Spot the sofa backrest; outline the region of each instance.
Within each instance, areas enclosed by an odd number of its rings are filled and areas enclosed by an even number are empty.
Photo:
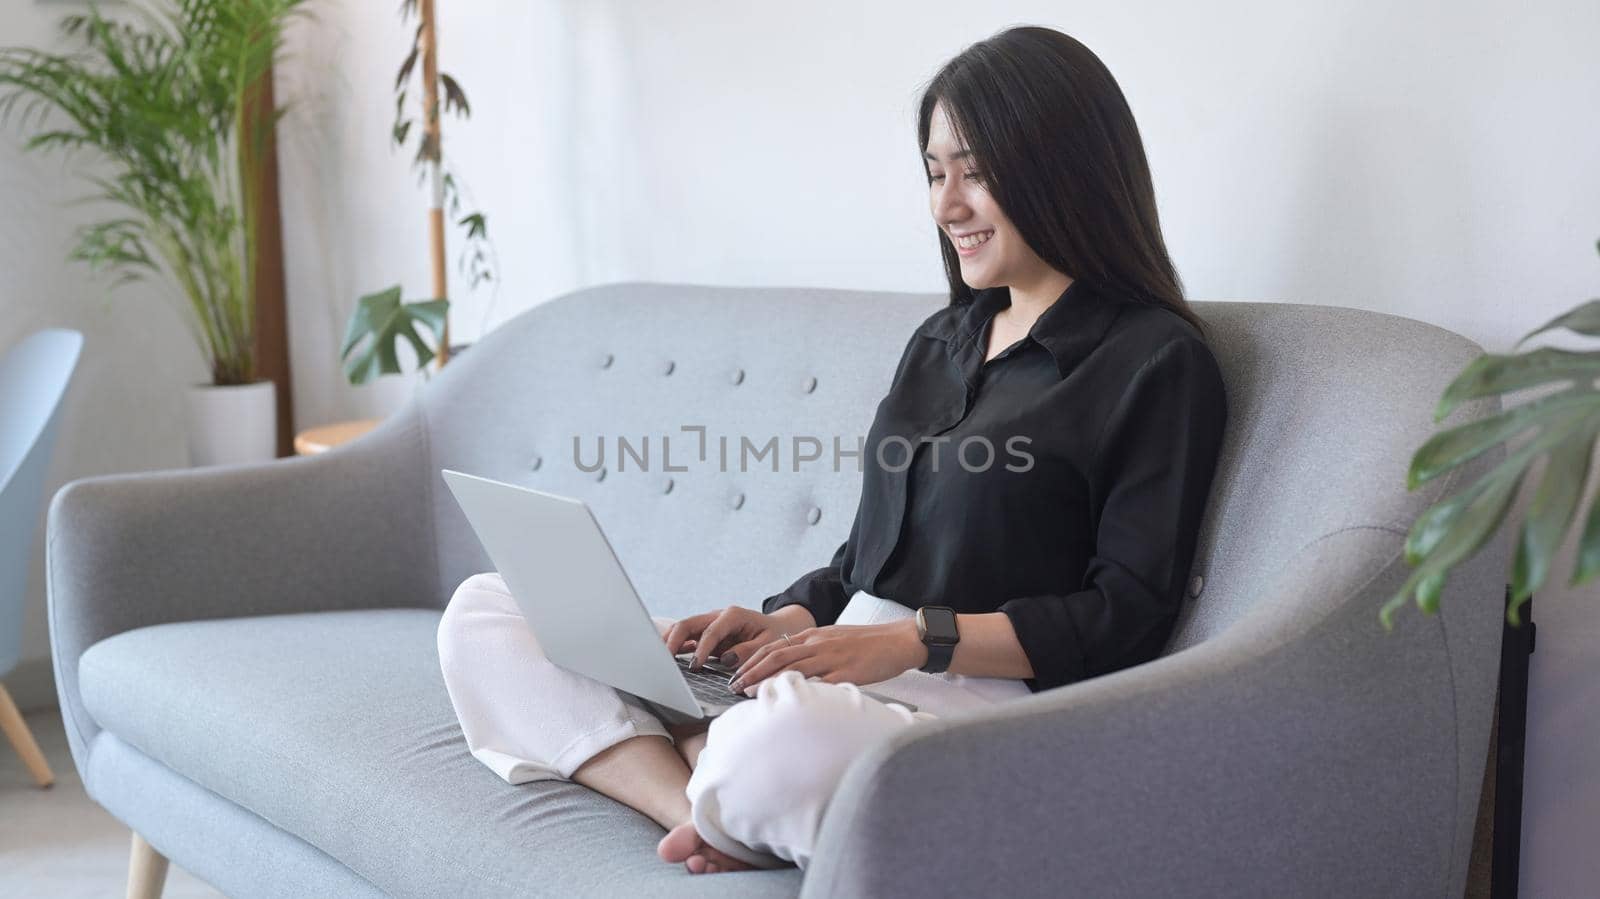
[[[681,616],[736,603],[753,607],[807,571],[825,564],[850,531],[862,480],[853,456],[833,465],[835,435],[847,451],[863,440],[911,331],[947,300],[933,293],[621,283],[586,289],[538,305],[498,328],[450,363],[419,400],[431,459],[428,491],[439,539],[440,605],[470,575],[493,568],[437,471],[447,467],[583,499],[590,504],[653,614]],[[1192,574],[1204,580],[1197,598],[1187,604],[1169,650],[1204,640],[1238,619],[1302,546],[1331,531],[1362,523],[1406,528],[1432,499],[1429,491],[1407,494],[1404,477],[1411,454],[1432,431],[1431,410],[1445,384],[1479,349],[1458,335],[1412,320],[1355,309],[1290,304],[1198,302],[1229,390],[1229,428]],[[795,437],[821,440],[821,459],[796,463]],[[739,463],[742,438],[758,451],[775,439],[779,471],[772,471],[773,453]],[[598,461],[603,441],[603,470],[582,470]],[[632,450],[619,458],[619,438]]]
[[[1202,302],[1193,304],[1211,328],[1210,344],[1222,368],[1229,398],[1229,422],[1190,582],[1200,593],[1184,606],[1169,653],[1214,636],[1253,610],[1269,584],[1280,583],[1304,548],[1331,533],[1356,526],[1394,529],[1394,554],[1399,555],[1411,524],[1450,487],[1446,476],[1407,492],[1406,475],[1414,452],[1437,430],[1490,414],[1500,408],[1494,399],[1472,401],[1436,427],[1431,416],[1444,389],[1482,349],[1469,339],[1433,325],[1393,315],[1346,307],[1274,303]]]
[[[865,435],[906,343],[915,327],[942,303],[933,295],[794,288],[746,288],[626,283],[591,288],[548,301],[501,325],[451,362],[422,393],[434,469],[446,467],[583,499],[590,505],[651,613],[678,617],[732,604],[755,606],[805,572],[825,564],[850,531],[862,481],[854,460],[846,457],[835,473],[831,445],[834,434],[851,451]],[[440,542],[442,602],[471,574],[493,568],[436,470],[429,477]],[[792,438],[810,434],[828,443],[823,458],[793,470]],[[604,473],[581,470],[573,449],[577,437],[584,465],[596,462],[597,442],[604,439]],[[619,437],[641,456],[648,439],[647,471],[629,453],[617,458]],[[779,472],[771,471],[774,454],[752,455],[776,437]],[[741,437],[753,444],[746,471],[739,470]],[[704,427],[706,459],[699,459],[701,443],[696,427]],[[728,465],[721,466],[722,439],[726,438]]]

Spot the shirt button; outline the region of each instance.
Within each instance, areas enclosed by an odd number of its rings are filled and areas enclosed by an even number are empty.
[[[813,376],[806,379],[803,385],[804,392],[808,394],[813,392],[817,385],[817,379]]]
[[[807,518],[809,523],[813,525],[817,524],[821,516],[821,512],[820,508],[813,506],[808,512]]]
[[[606,475],[606,469],[602,466],[595,472],[594,477],[597,482],[603,481]]]
[[[601,368],[609,368],[614,361],[614,355],[609,353],[608,353],[603,356],[601,363]]]
[[[538,471],[542,464],[542,457],[535,454],[529,462],[529,469]]]
[[[1200,575],[1195,575],[1191,580],[1189,586],[1189,594],[1191,598],[1198,597],[1201,593],[1204,586],[1204,578]]]
[[[744,370],[742,368],[734,370],[730,378],[732,384],[737,385],[741,384],[745,375]]]
[[[731,501],[731,505],[733,509],[737,510],[741,508],[745,501],[745,495],[741,492],[734,495]]]
[[[675,368],[675,362],[668,360],[663,367],[663,376],[671,375]]]
[[[674,485],[673,479],[669,477],[665,481],[663,490],[664,494],[669,494],[672,492]]]

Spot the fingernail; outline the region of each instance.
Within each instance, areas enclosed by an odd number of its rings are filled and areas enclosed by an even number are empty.
[[[739,661],[738,656],[734,653],[730,652],[728,653],[724,653],[720,658],[723,665],[730,666],[737,666]]]
[[[736,693],[741,691],[743,686],[741,682],[736,680],[729,684],[730,691]]]

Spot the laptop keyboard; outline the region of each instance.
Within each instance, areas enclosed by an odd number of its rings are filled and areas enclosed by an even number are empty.
[[[731,692],[728,686],[732,671],[708,660],[699,670],[691,670],[689,666],[692,655],[675,656],[678,665],[696,699],[713,706],[726,706],[736,702],[752,698],[739,693]]]

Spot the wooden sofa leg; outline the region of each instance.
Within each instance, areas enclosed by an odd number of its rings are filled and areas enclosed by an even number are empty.
[[[0,684],[0,726],[36,782],[41,788],[53,785],[53,774],[24,719],[3,684]]]
[[[169,864],[168,859],[160,854],[137,832],[133,831],[126,899],[161,899]]]

